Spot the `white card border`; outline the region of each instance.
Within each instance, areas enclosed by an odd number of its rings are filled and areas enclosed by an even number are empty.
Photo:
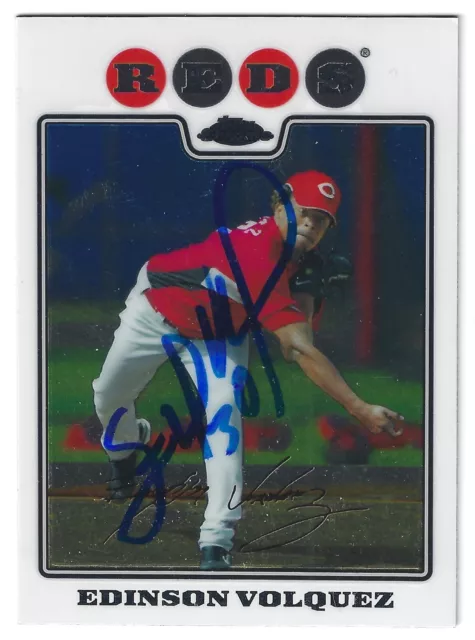
[[[414,18],[445,24],[446,30],[440,26],[451,46],[444,53],[451,65],[449,74],[443,75],[447,90],[453,99],[446,101],[433,96],[430,109],[422,107],[422,113],[428,113],[435,118],[437,139],[435,154],[435,300],[435,358],[438,367],[435,371],[434,393],[436,441],[434,455],[436,494],[434,505],[434,571],[430,580],[419,584],[392,583],[377,585],[382,588],[393,587],[398,601],[398,610],[382,619],[369,610],[367,616],[355,617],[350,610],[343,618],[329,615],[303,619],[287,617],[285,624],[331,624],[415,626],[439,626],[455,624],[455,528],[456,506],[455,500],[456,458],[456,373],[457,266],[457,108],[456,103],[457,55],[454,46],[454,32],[447,23],[458,23],[454,14],[435,16],[400,14],[369,14],[372,23],[390,18],[414,20]],[[36,466],[31,449],[22,440],[20,453],[24,469],[20,467],[20,573],[22,596],[21,617],[23,622],[68,622],[118,624],[142,623],[149,624],[209,624],[210,618],[205,621],[197,612],[187,609],[186,622],[178,616],[166,616],[164,610],[157,619],[143,611],[140,619],[116,610],[113,617],[96,609],[96,614],[85,615],[74,606],[74,591],[86,581],[42,580],[32,562],[35,554],[32,548],[31,507],[34,501],[31,491],[31,483],[35,484]],[[31,333],[33,322],[35,282],[32,278],[35,256],[31,218],[31,138],[31,117],[27,121],[26,97],[20,93],[19,131],[20,165],[19,199],[22,259],[19,266],[20,298],[20,374],[23,388],[34,388],[36,375],[32,363],[36,331]],[[242,615],[237,621],[241,624],[282,624],[278,617],[264,616],[265,610],[247,611],[234,609],[228,613]],[[23,393],[20,415],[25,440],[31,437],[31,417],[35,415],[34,398]],[[375,107],[375,113],[412,113],[394,95],[388,110],[384,105]],[[440,70],[428,68],[427,75],[440,81]],[[337,588],[338,583],[329,581],[324,584],[325,589]],[[225,622],[216,615],[215,624],[234,624],[229,619]],[[347,13],[348,21],[360,19],[361,15]],[[39,112],[51,113],[53,107],[49,104]],[[218,588],[203,579],[203,587]],[[113,588],[113,584],[105,582],[99,586]],[[85,111],[74,105],[72,112]],[[357,106],[346,111],[358,113]],[[24,73],[23,60],[19,59],[20,67]],[[351,582],[340,588],[352,588]],[[320,15],[318,19],[326,19],[329,15]],[[128,580],[123,586],[134,586]],[[414,104],[420,104],[416,98],[412,98]],[[177,585],[183,586],[183,581],[177,581]],[[246,621],[240,619],[246,612]],[[448,456],[443,464],[444,453]]]

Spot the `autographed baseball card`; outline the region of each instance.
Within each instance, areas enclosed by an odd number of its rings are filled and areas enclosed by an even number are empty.
[[[21,365],[33,399],[23,407],[23,469],[20,485],[22,620],[28,622],[135,624],[228,624],[232,624],[430,626],[455,624],[456,335],[457,261],[457,17],[203,16],[30,16],[19,16],[20,215],[25,233],[21,315],[27,327]]]

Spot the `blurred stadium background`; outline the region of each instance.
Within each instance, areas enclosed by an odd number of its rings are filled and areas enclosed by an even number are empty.
[[[346,290],[326,301],[316,341],[365,400],[389,406],[405,416],[408,426],[402,439],[372,439],[348,426],[343,409],[316,389],[297,368],[284,363],[275,344],[269,342],[287,408],[284,417],[276,420],[271,393],[257,354],[253,354],[251,369],[258,386],[261,402],[260,415],[245,420],[246,468],[249,480],[287,456],[296,469],[317,465],[327,486],[334,480],[347,489],[351,484],[372,489],[383,486],[380,495],[418,505],[413,520],[417,533],[411,554],[418,548],[415,559],[400,562],[420,567],[423,465],[426,217],[425,125],[367,124],[299,124],[292,127],[285,151],[277,161],[259,163],[281,179],[300,170],[316,168],[334,176],[344,194],[336,228],[322,243],[322,254],[334,250],[350,258],[355,268],[354,280]],[[48,383],[48,449],[50,494],[57,496],[102,495],[106,460],[98,442],[99,428],[94,416],[91,383],[99,372],[118,323],[118,314],[142,264],[152,255],[202,240],[214,227],[212,194],[214,179],[223,162],[195,160],[184,153],[176,124],[50,123],[46,135],[46,196]],[[259,173],[246,169],[233,174],[228,192],[228,227],[269,213],[271,187]],[[155,432],[167,428],[159,411],[163,401],[172,404],[183,417],[188,412],[170,366],[164,365],[139,400],[138,413],[150,420]],[[178,450],[168,468],[171,478],[202,466],[198,448]],[[59,547],[67,547],[64,528],[58,530]],[[66,563],[71,561],[60,550],[53,562]],[[58,525],[52,510],[53,533]]]

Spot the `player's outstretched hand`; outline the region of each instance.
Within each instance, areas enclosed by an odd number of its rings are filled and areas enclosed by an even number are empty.
[[[405,419],[401,415],[391,410],[381,406],[366,404],[361,412],[359,410],[357,417],[360,422],[373,433],[379,433],[384,431],[395,437],[396,437],[402,434],[403,430],[399,422]]]

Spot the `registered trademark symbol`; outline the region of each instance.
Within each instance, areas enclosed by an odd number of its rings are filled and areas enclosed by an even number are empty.
[[[364,48],[361,49],[360,54],[362,57],[366,58],[370,56],[371,54],[371,52],[369,48],[364,47]]]

